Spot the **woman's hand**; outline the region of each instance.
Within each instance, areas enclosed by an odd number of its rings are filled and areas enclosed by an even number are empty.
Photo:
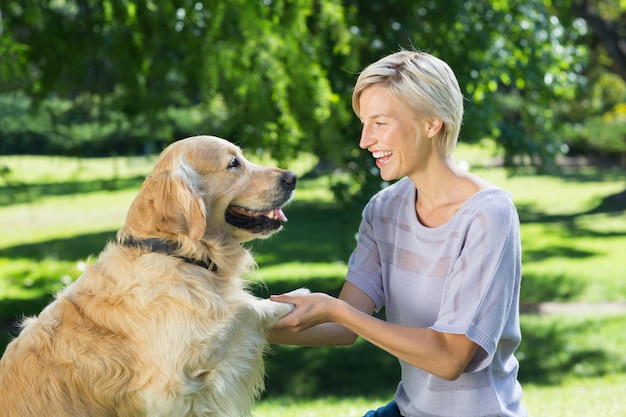
[[[273,330],[288,330],[294,332],[301,332],[319,324],[334,321],[334,313],[336,309],[341,307],[344,302],[327,294],[322,293],[300,294],[293,294],[289,293],[280,295],[271,295],[269,299],[279,302],[290,303],[295,306],[294,311],[280,319],[273,327]]]
[[[294,311],[281,319],[270,331],[268,336],[271,343],[312,346],[333,346],[353,344],[357,339],[357,335],[339,323],[341,313],[349,310],[351,306],[369,315],[374,311],[374,302],[364,293],[350,282],[345,282],[338,299],[322,293],[303,294],[291,292],[286,294],[269,296],[271,300],[291,303],[295,306]]]

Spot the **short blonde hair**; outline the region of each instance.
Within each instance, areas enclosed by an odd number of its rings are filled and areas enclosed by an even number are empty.
[[[362,93],[367,87],[374,85],[380,85],[386,88],[391,95],[402,102],[415,114],[416,118],[436,118],[443,121],[442,127],[435,139],[438,152],[444,156],[449,156],[454,152],[461,127],[464,109],[463,104],[463,96],[457,79],[454,73],[447,63],[427,53],[416,51],[408,51],[404,50],[384,57],[370,65],[361,72],[354,87],[352,98],[352,105],[355,112],[359,117],[360,105],[359,101]]]

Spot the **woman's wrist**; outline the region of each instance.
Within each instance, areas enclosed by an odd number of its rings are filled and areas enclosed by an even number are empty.
[[[334,299],[334,306],[330,309],[329,314],[328,321],[341,325],[345,324],[345,319],[349,313],[349,311],[352,307],[348,303],[343,300],[339,299]]]

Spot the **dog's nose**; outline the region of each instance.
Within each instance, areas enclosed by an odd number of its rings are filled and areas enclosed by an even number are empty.
[[[296,189],[295,188],[297,180],[297,174],[294,173],[289,171],[285,171],[282,175],[281,179],[284,183],[285,187],[290,190]]]

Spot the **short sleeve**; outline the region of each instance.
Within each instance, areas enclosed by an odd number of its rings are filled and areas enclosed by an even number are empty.
[[[465,334],[482,348],[470,365],[469,371],[482,368],[488,364],[492,359],[506,324],[517,293],[516,288],[519,284],[521,273],[521,247],[519,235],[519,220],[514,206],[506,194],[497,194],[467,214],[473,219],[468,223],[466,237],[461,254],[455,262],[445,284],[441,301],[441,307],[436,321],[431,328],[441,332]]]
[[[375,200],[371,200],[364,209],[362,214],[362,218],[358,233],[357,244],[349,259],[346,280],[354,285],[370,297],[378,310],[384,305],[384,293],[382,281],[381,260],[373,226],[375,206]]]

